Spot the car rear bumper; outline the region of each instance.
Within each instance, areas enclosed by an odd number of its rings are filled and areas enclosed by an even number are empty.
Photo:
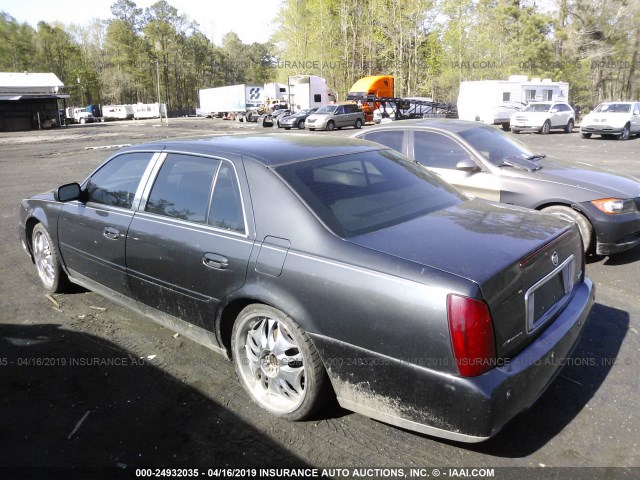
[[[339,402],[343,407],[381,421],[418,432],[463,442],[481,442],[493,436],[514,416],[530,407],[542,394],[567,362],[585,327],[594,299],[595,290],[591,281],[587,278],[577,285],[570,301],[562,312],[534,341],[516,356],[478,377],[463,378],[437,370],[448,359],[430,358],[426,351],[424,358],[404,361],[387,357],[318,335],[312,335],[315,344],[321,354]]]

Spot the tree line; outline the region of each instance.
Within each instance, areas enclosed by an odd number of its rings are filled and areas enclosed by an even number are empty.
[[[287,82],[288,76],[303,74],[321,75],[342,99],[355,80],[367,75],[394,75],[397,96],[428,96],[441,101],[455,101],[461,80],[505,79],[512,73],[569,82],[571,103],[589,106],[608,99],[638,99],[639,93],[640,2],[625,0],[549,0],[544,11],[532,0],[283,0],[276,17],[274,33],[268,42],[244,44],[235,33],[226,33],[219,47],[201,31],[199,25],[164,0],[142,9],[132,0],[118,0],[111,6],[112,18],[84,25],[38,22],[37,29],[15,20],[8,12],[0,12],[0,71],[54,72],[65,84],[72,105],[156,102],[158,94],[173,112],[186,112],[198,106],[198,89],[243,83]]]

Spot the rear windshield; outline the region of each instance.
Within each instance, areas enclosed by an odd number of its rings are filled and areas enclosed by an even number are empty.
[[[551,104],[544,103],[546,104],[532,104],[526,107],[523,111],[528,112],[548,112],[551,107]]]
[[[459,203],[465,199],[459,192],[392,150],[378,150],[369,152],[295,163],[281,166],[275,169],[281,176],[319,218],[338,236],[347,238],[386,228]]]

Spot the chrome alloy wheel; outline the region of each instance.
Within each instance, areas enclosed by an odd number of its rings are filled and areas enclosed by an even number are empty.
[[[33,251],[34,259],[38,274],[46,288],[52,288],[55,280],[55,267],[50,244],[46,234],[42,230],[37,230],[33,237]]]
[[[258,314],[243,318],[236,332],[234,356],[237,360],[238,370],[249,392],[262,407],[276,414],[285,414],[293,412],[300,407],[305,398],[307,373],[303,355],[296,341],[281,320]]]

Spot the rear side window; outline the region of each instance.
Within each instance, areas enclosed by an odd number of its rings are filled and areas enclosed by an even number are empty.
[[[423,131],[415,131],[414,136],[414,157],[417,162],[427,167],[436,168],[455,169],[457,164],[462,160],[468,159],[471,156],[459,144],[452,139],[444,135],[438,133]]]
[[[87,184],[87,201],[95,203],[130,209],[142,176],[153,154],[149,152],[137,152],[123,154],[113,158],[96,172],[92,175]]]
[[[374,132],[366,134],[364,138],[367,140],[379,143],[395,150],[402,153],[403,149],[403,142],[404,132],[400,130],[396,130],[394,131],[382,131]]]
[[[244,218],[242,204],[239,186],[232,166],[226,162],[222,162],[216,178],[208,218],[207,224],[223,229],[241,233],[245,233]]]
[[[195,222],[204,223],[206,219],[214,176],[221,161],[215,159],[179,154],[169,154],[165,160],[152,187],[145,210],[148,212]]]
[[[294,163],[278,167],[277,171],[327,227],[339,236],[347,238],[386,228],[461,202],[463,198],[454,189],[392,150],[380,150],[369,152]]]

